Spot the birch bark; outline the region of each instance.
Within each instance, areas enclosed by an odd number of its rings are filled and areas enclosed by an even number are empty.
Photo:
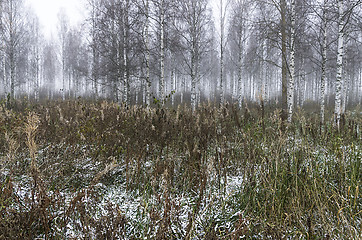
[[[224,67],[224,15],[223,4],[223,0],[220,0],[220,101],[222,106],[224,103],[224,90],[223,85],[224,79],[223,80],[224,71],[223,73]]]
[[[287,119],[288,112],[287,89],[287,84],[288,86],[287,79],[287,68],[286,53],[287,55],[286,44],[287,39],[286,30],[286,1],[284,0],[280,0],[280,4],[281,24],[281,41],[282,53],[281,51],[282,57],[282,110],[281,117],[282,121],[288,120]]]
[[[344,47],[344,19],[343,14],[344,16],[344,4],[343,0],[338,0],[338,9],[339,13],[338,22],[338,40],[337,61],[337,71],[335,87],[335,111],[334,109],[335,124],[338,129],[340,128],[341,111],[342,106],[341,106],[342,84],[343,63]]]
[[[295,9],[295,0],[293,0],[291,5],[292,11],[291,20],[292,24],[291,29],[291,42],[290,63],[290,76],[288,88],[288,122],[291,123],[292,119],[294,103],[294,93],[295,65],[295,14],[296,16]]]
[[[165,98],[165,51],[164,38],[164,34],[165,28],[164,30],[165,21],[164,2],[164,0],[161,0],[159,4],[160,4],[160,10],[159,8],[160,14],[160,20],[159,18],[160,24],[159,22],[160,26],[160,73],[159,92],[159,96],[162,103],[163,105]]]
[[[96,28],[97,24],[96,19],[96,1],[94,0],[92,0],[92,24],[91,28],[92,34],[92,44],[93,42],[92,51],[92,85],[96,100],[98,97],[98,78],[97,80],[98,74],[98,62],[99,58],[96,45],[96,40],[97,42],[96,35],[97,37]]]
[[[150,49],[149,32],[150,16],[149,18],[150,11],[149,0],[146,0],[145,13],[146,14],[145,31],[144,38],[145,38],[146,58],[146,87],[145,85],[146,92],[145,90],[146,96],[146,105],[150,107],[151,89],[150,70]]]
[[[327,27],[326,10],[327,0],[324,0],[322,25],[323,23],[322,30],[323,34],[322,51],[322,69],[321,84],[320,103],[321,101],[320,115],[320,119],[321,125],[324,125],[325,117],[325,99],[326,79],[326,73],[327,53]]]
[[[129,19],[129,15],[128,13],[130,5],[129,4],[129,0],[125,0],[125,4],[123,18],[123,63],[124,67],[123,72],[123,98],[124,104],[129,105],[129,77],[128,70],[129,72],[128,65],[128,35]]]

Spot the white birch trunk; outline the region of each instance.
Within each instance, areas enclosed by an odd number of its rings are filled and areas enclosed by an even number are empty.
[[[124,11],[125,11],[123,20],[123,62],[124,66],[123,75],[123,98],[124,104],[129,105],[129,98],[128,100],[129,92],[129,84],[128,65],[128,18],[129,0],[126,0],[125,4],[126,4]]]
[[[240,27],[239,46],[239,51],[238,68],[238,104],[240,109],[242,108],[243,88],[242,74],[243,72],[243,51],[242,30],[241,28],[243,27]]]
[[[163,105],[165,98],[165,56],[164,37],[164,2],[165,1],[161,0],[159,4],[160,4],[160,73],[159,92],[159,96],[162,103]]]
[[[223,85],[224,79],[224,71],[223,73],[224,67],[224,17],[223,4],[223,0],[220,0],[220,102],[222,106],[224,103],[224,89]]]
[[[322,60],[322,71],[321,82],[320,105],[321,109],[320,110],[320,117],[321,125],[324,125],[325,117],[325,99],[326,79],[326,72],[327,52],[327,25],[326,12],[326,8],[327,0],[324,0],[323,19],[323,31]]]
[[[266,97],[267,78],[266,59],[267,51],[267,47],[266,38],[263,42],[262,53],[262,63],[261,80],[262,83],[261,88],[262,92],[261,94],[262,100],[265,101]]]
[[[192,37],[191,35],[192,40],[191,59],[191,106],[193,111],[197,110],[196,109],[197,103],[197,98],[196,87],[198,79],[198,75],[199,53],[199,30],[200,26],[195,25],[200,23],[195,19],[194,18],[194,23],[192,27],[191,25],[191,31]],[[192,10],[194,16],[196,13],[195,14],[196,9],[194,7]]]
[[[98,73],[98,59],[97,50],[95,44],[96,46],[96,5],[95,7],[96,1],[94,0],[92,2],[92,39],[93,43],[92,50],[92,61],[93,59],[92,66],[92,85],[96,100],[98,97]]]
[[[64,102],[65,98],[65,40],[61,40],[63,41],[62,46],[62,99]]]
[[[339,17],[338,22],[339,27],[338,28],[338,38],[337,67],[337,71],[335,89],[335,124],[339,130],[340,127],[340,123],[342,106],[341,107],[342,83],[343,64],[344,46],[344,23],[343,18],[344,10],[344,5],[343,0],[338,0]]]
[[[38,101],[39,101],[40,96],[40,63],[39,46],[39,27],[37,24],[36,33],[36,51],[35,55],[36,60],[35,85],[35,100]]]
[[[291,5],[292,9],[292,14],[291,18],[292,22],[291,33],[291,43],[290,62],[290,76],[288,88],[288,122],[291,123],[292,119],[294,103],[294,94],[295,64],[295,14],[296,16],[295,9],[295,0],[293,0]]]
[[[193,111],[197,110],[196,109],[196,85],[197,81],[196,76],[196,60],[195,54],[194,52],[192,57],[191,64],[192,70],[191,77],[191,106]]]
[[[145,8],[146,14],[145,33],[145,38],[146,58],[146,81],[145,85],[146,105],[150,107],[151,89],[150,70],[150,55],[149,36],[149,13],[150,15],[149,6],[149,0],[146,0],[146,10]]]

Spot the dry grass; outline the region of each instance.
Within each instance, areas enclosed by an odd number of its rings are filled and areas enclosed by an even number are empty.
[[[204,104],[194,112],[184,105],[175,109],[127,107],[107,102],[68,101],[37,104],[18,102],[12,110],[1,105],[0,114],[1,183],[0,188],[0,239],[33,239],[37,237],[49,239],[269,239],[299,238],[304,239],[360,239],[362,202],[360,197],[361,171],[361,120],[360,111],[346,113],[344,126],[338,133],[328,121],[321,129],[317,114],[309,113],[302,109],[297,110],[293,123],[285,130],[280,118],[280,109],[268,110],[264,103],[239,110],[233,106],[215,107],[211,104]],[[116,201],[109,198],[110,189],[116,189],[130,197],[129,202]],[[131,211],[124,210],[127,205],[137,206]],[[233,182],[234,177],[238,177],[239,182]]]

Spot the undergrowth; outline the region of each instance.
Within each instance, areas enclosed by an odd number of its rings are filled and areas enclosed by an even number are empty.
[[[260,239],[361,239],[362,200],[360,196],[361,174],[361,114],[359,109],[346,113],[340,130],[334,129],[332,119],[321,126],[317,114],[306,113],[302,108],[296,111],[292,124],[285,126],[280,120],[280,110],[254,106],[240,110],[232,105],[216,107],[211,104],[203,104],[194,113],[189,107],[163,108],[126,107],[107,102],[89,102],[79,101],[33,103],[19,102],[10,109],[4,105],[0,105],[0,239]]]

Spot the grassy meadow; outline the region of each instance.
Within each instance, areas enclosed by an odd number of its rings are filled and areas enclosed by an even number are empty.
[[[222,239],[362,239],[361,161],[362,157],[362,111],[360,105],[346,112],[340,131],[333,127],[332,113],[327,111],[326,124],[321,128],[317,108],[296,109],[292,124],[285,126],[280,120],[280,110],[274,106],[245,105],[241,110],[231,104],[220,107],[205,103],[194,112],[187,106],[164,108],[160,107],[148,108],[135,106],[127,107],[106,101],[92,102],[79,99],[72,101],[53,101],[38,103],[23,101],[16,102],[10,107],[4,103],[0,103],[0,239]]]

